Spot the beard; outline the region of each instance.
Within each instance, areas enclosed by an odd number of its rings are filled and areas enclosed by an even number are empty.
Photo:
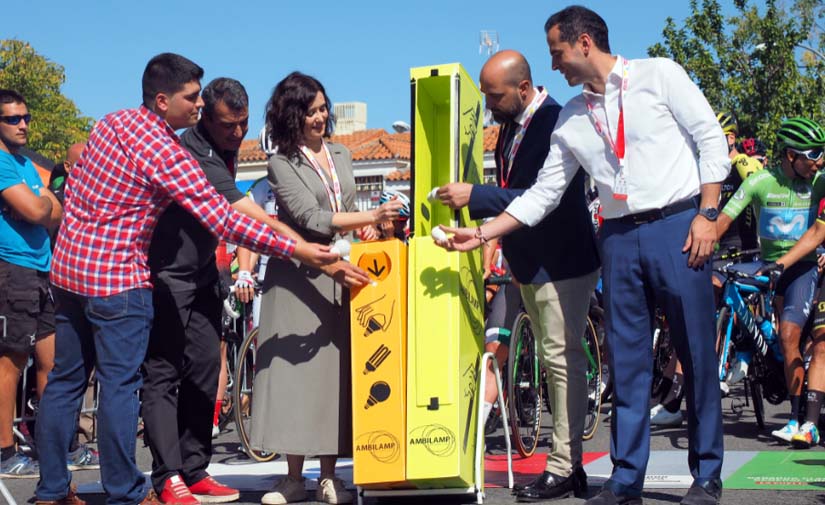
[[[501,109],[497,109],[491,110],[492,116],[494,120],[498,123],[503,125],[505,123],[514,121],[523,110],[523,103],[519,103],[514,105],[509,110]]]

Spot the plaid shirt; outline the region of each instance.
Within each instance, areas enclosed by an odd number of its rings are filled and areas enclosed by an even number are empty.
[[[152,288],[147,257],[151,237],[160,214],[174,201],[198,218],[205,227],[226,241],[281,258],[291,257],[296,242],[274,232],[265,225],[234,211],[226,199],[217,193],[188,151],[181,147],[177,136],[165,120],[143,106],[136,109],[119,111],[108,115],[97,123],[67,185],[65,214],[54,252],[51,275],[52,283],[65,290],[85,296],[106,296],[137,288]]]

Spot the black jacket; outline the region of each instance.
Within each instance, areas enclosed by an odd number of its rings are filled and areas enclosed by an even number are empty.
[[[523,227],[502,239],[503,253],[509,264],[511,272],[520,283],[535,284],[574,278],[593,272],[600,264],[590,214],[585,202],[584,173],[580,168],[565,193],[558,207],[534,227]],[[501,187],[501,152],[504,139],[501,134],[495,147],[498,187],[477,185],[473,186],[468,207],[471,218],[476,219],[495,216],[503,212],[510,203],[534,183],[549,151],[550,140],[561,106],[548,96],[534,115],[516,155],[506,189]]]

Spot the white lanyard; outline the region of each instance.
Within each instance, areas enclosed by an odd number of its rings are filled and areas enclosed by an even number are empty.
[[[536,99],[530,105],[526,111],[524,119],[516,133],[512,142],[508,155],[506,173],[504,170],[505,161],[503,158],[500,164],[502,172],[501,175],[501,184],[503,188],[508,187],[509,178],[512,172],[512,168],[516,154],[525,135],[528,127],[534,115],[537,110],[548,96],[546,89],[542,88],[540,93]],[[502,157],[503,155],[503,146],[502,144]]]
[[[300,146],[301,151],[307,159],[320,178],[326,191],[329,201],[331,209],[335,212],[340,212],[342,207],[342,197],[340,184],[331,154],[325,142],[323,142],[322,146],[327,158],[329,166],[332,183],[332,189],[327,182],[327,178],[324,175],[323,169],[313,155],[311,150],[304,145]]]
[[[592,121],[595,129],[598,134],[605,139],[618,161],[618,170],[615,176],[613,190],[613,195],[614,199],[623,200],[627,200],[627,194],[625,162],[625,154],[626,150],[623,105],[623,93],[628,89],[628,71],[629,63],[627,59],[622,58],[622,62],[623,72],[621,85],[619,91],[619,115],[615,142],[610,136],[607,128],[595,114],[592,102],[584,95],[588,114]],[[606,101],[605,103],[605,119],[607,119]]]

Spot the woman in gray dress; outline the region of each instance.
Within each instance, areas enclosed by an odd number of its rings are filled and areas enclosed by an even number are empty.
[[[293,261],[281,261],[267,266],[260,318],[260,331],[256,358],[255,397],[252,415],[252,445],[258,449],[287,454],[288,474],[261,502],[268,505],[301,501],[307,497],[302,475],[304,455],[318,455],[322,469],[315,500],[331,503],[350,503],[352,495],[334,473],[337,456],[350,456],[352,440],[351,425],[349,287],[364,285],[369,280],[365,272],[343,261],[319,271]],[[267,106],[266,121],[278,152],[269,159],[268,176],[279,205],[278,217],[308,241],[329,244],[357,229],[364,237],[376,237],[375,225],[397,218],[401,202],[391,201],[374,210],[359,212],[355,206],[355,186],[350,153],[344,146],[328,142],[334,123],[330,102],[320,81],[294,71],[277,85]]]

